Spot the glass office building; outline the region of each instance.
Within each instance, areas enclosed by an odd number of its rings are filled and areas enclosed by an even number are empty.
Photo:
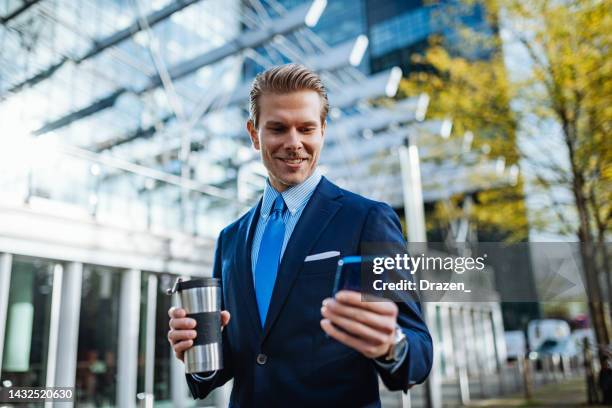
[[[334,45],[361,35],[366,35],[369,40],[369,48],[360,68],[363,72],[374,73],[398,66],[406,73],[419,68],[414,66],[411,60],[413,54],[425,52],[431,35],[438,34],[446,38],[448,44],[461,47],[455,28],[450,22],[453,18],[459,23],[476,31],[490,35],[495,31],[486,20],[485,10],[479,4],[454,10],[452,17],[449,12],[444,17],[446,3],[457,7],[457,3],[452,1],[428,2],[421,0],[329,0],[325,13],[313,31],[330,45]],[[274,2],[288,8],[305,3],[307,0],[281,0]],[[258,67],[253,67],[251,63],[247,63],[245,70],[248,78],[258,71]],[[488,51],[480,49],[476,57],[486,57]],[[274,14],[274,7],[269,7],[268,11]],[[259,51],[265,52],[263,48]]]
[[[188,396],[182,365],[176,361],[167,341],[168,311],[172,300],[164,293],[178,276],[209,275],[214,238],[222,226],[242,207],[233,207],[230,200],[184,188],[176,182],[181,172],[175,136],[179,131],[175,113],[190,115],[215,76],[215,85],[231,89],[241,73],[231,58],[184,75],[166,88],[159,81],[159,73],[207,52],[234,37],[240,30],[239,1],[113,1],[109,2],[46,0],[38,2],[0,1],[0,181],[1,245],[0,280],[0,381],[3,386],[75,386],[75,406],[131,406],[151,398],[157,406],[213,405],[216,395],[197,403]],[[187,171],[208,185],[224,177],[233,170],[218,163],[236,152],[237,146],[209,142],[206,153],[220,159],[192,162]],[[204,136],[203,126],[217,126],[226,122],[227,111],[192,129],[194,151]]]
[[[396,110],[373,106],[368,100],[394,95],[399,79],[395,65],[405,69],[409,61],[401,51],[419,46],[432,30],[430,9],[419,2],[329,0],[323,10],[321,1],[160,0],[150,1],[0,0],[0,383],[4,386],[74,386],[77,406],[169,406],[226,406],[229,385],[216,391],[203,402],[189,398],[182,364],[175,359],[166,339],[171,298],[164,293],[177,277],[209,276],[211,272],[215,240],[220,230],[254,203],[265,176],[244,132],[246,86],[254,73],[271,64],[293,60],[308,61],[328,80],[333,108],[326,163],[333,181],[355,173],[381,185],[375,198],[391,201],[401,196],[397,174],[397,163],[370,178],[370,168],[346,161],[345,151],[371,161],[379,159],[378,135],[387,154],[402,141],[398,135],[417,120],[424,98],[409,101]],[[431,306],[427,315],[440,357],[436,370],[450,385],[457,365],[453,349],[463,347],[470,376],[492,373],[505,357],[499,303]],[[370,44],[363,57],[356,58],[341,45],[365,34]],[[385,407],[399,406],[403,398],[397,393],[383,393]],[[412,393],[413,406],[424,405],[423,387],[416,387]],[[426,190],[428,201],[440,196],[440,191]],[[372,130],[373,118],[382,123]],[[471,340],[454,344],[453,338]]]

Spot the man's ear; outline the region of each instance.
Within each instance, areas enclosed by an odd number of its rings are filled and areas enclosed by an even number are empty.
[[[249,134],[253,146],[256,150],[260,150],[260,146],[258,134],[257,130],[254,125],[253,120],[249,119],[246,124],[247,130]]]
[[[323,122],[321,128],[321,134],[323,138],[325,135],[327,122],[326,120],[324,121]]]

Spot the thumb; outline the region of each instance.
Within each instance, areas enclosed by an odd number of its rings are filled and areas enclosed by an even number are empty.
[[[221,311],[221,323],[222,327],[226,326],[229,322],[231,317],[230,313],[228,311],[224,310],[225,311]]]

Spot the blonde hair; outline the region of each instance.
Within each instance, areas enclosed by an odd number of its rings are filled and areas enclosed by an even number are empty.
[[[257,130],[260,110],[259,101],[260,96],[266,93],[279,94],[283,94],[306,90],[311,90],[316,92],[320,97],[322,102],[321,115],[320,113],[321,124],[325,123],[326,118],[329,110],[329,105],[326,88],[318,75],[304,66],[296,63],[292,63],[273,67],[257,75],[253,81],[250,92],[250,119]]]

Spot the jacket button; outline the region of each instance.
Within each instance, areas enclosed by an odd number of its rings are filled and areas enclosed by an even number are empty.
[[[256,362],[260,365],[265,365],[267,361],[267,357],[265,354],[261,353],[259,354],[258,354],[256,358]]]

